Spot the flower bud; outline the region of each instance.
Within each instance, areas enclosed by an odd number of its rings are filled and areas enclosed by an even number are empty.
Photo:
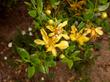
[[[50,25],[54,24],[54,21],[50,19],[48,22]]]
[[[44,12],[48,15],[52,14],[51,13],[51,10],[47,10]]]
[[[60,56],[61,59],[65,58],[65,56],[66,55],[62,54]]]
[[[107,18],[108,16],[106,12],[102,12],[101,17],[103,19]]]

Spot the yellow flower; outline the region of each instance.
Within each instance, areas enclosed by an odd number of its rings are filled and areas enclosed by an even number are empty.
[[[98,37],[104,34],[103,33],[103,32],[101,27],[96,27],[98,28],[91,27],[93,28],[88,28],[84,29],[86,30],[85,34],[87,35],[90,34],[90,38],[93,40],[94,40]]]
[[[76,27],[75,26],[74,24],[71,28],[72,29],[71,32],[70,37],[72,41],[77,41],[80,45],[84,45],[85,42],[89,41],[89,39],[83,32],[83,31],[82,29],[79,33]]]
[[[66,49],[69,45],[67,41],[62,41],[59,43],[56,42],[58,41],[54,38],[51,38],[49,37],[44,29],[39,30],[41,31],[42,37],[43,40],[37,39],[34,41],[36,44],[41,45],[45,45],[45,46],[47,50],[45,51],[49,52],[53,52],[51,53],[55,56],[57,56],[56,46],[57,47],[60,49]]]
[[[65,21],[62,23],[58,24],[58,23],[57,19],[55,22],[51,24],[46,26],[46,28],[50,30],[52,33],[49,34],[50,38],[51,37],[57,38],[58,42],[62,37],[67,40],[69,39],[68,33],[67,35],[66,31],[62,28],[65,27],[67,25],[67,21]],[[52,20],[51,19],[51,21],[52,21]]]

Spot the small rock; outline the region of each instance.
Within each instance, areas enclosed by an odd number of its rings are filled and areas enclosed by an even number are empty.
[[[8,45],[9,48],[13,47],[12,46],[12,42],[9,42]]]
[[[44,80],[44,77],[41,77],[41,80]]]
[[[30,27],[29,26],[28,31],[32,31],[32,28]]]
[[[4,60],[7,60],[7,57],[5,55]]]
[[[24,34],[25,36],[26,32],[24,30],[21,32],[23,36]]]
[[[32,32],[29,32],[29,36],[33,36]]]

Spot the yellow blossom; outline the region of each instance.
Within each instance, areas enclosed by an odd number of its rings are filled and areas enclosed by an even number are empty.
[[[48,35],[51,37],[57,38],[59,41],[62,37],[67,40],[69,39],[68,33],[67,35],[66,31],[62,28],[65,27],[67,25],[67,21],[65,21],[62,23],[58,24],[58,23],[57,19],[53,24],[48,25],[45,27],[51,31],[52,32]],[[52,21],[52,20],[51,19],[51,21]]]
[[[48,52],[53,52],[51,53],[55,56],[57,56],[56,46],[57,47],[60,49],[65,49],[69,46],[68,42],[64,40],[58,43],[56,42],[58,42],[55,38],[51,38],[49,37],[44,29],[39,30],[41,31],[42,37],[43,40],[37,39],[34,41],[36,44],[41,45],[45,45],[47,53]]]
[[[86,30],[85,34],[87,35],[90,34],[90,38],[93,40],[94,40],[98,37],[104,34],[103,33],[103,32],[101,27],[96,27],[98,28],[91,27],[93,28],[88,28],[84,29]]]
[[[76,27],[75,26],[74,24],[71,28],[71,32],[70,37],[72,41],[77,41],[80,45],[84,45],[85,42],[89,41],[89,39],[83,32],[83,31],[82,29],[79,33]]]

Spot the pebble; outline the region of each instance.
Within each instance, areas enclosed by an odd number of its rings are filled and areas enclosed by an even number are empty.
[[[75,21],[75,25],[78,25],[78,21]]]
[[[26,32],[24,30],[21,32],[23,36],[24,34],[25,36]]]
[[[29,36],[33,36],[32,32],[29,32]]]
[[[9,48],[13,47],[12,46],[12,42],[9,42],[8,45]]]
[[[8,57],[4,56],[4,60],[7,60],[7,58]]]
[[[30,26],[28,29],[29,32],[33,30],[32,29]]]
[[[44,80],[44,77],[41,77],[41,80]]]

